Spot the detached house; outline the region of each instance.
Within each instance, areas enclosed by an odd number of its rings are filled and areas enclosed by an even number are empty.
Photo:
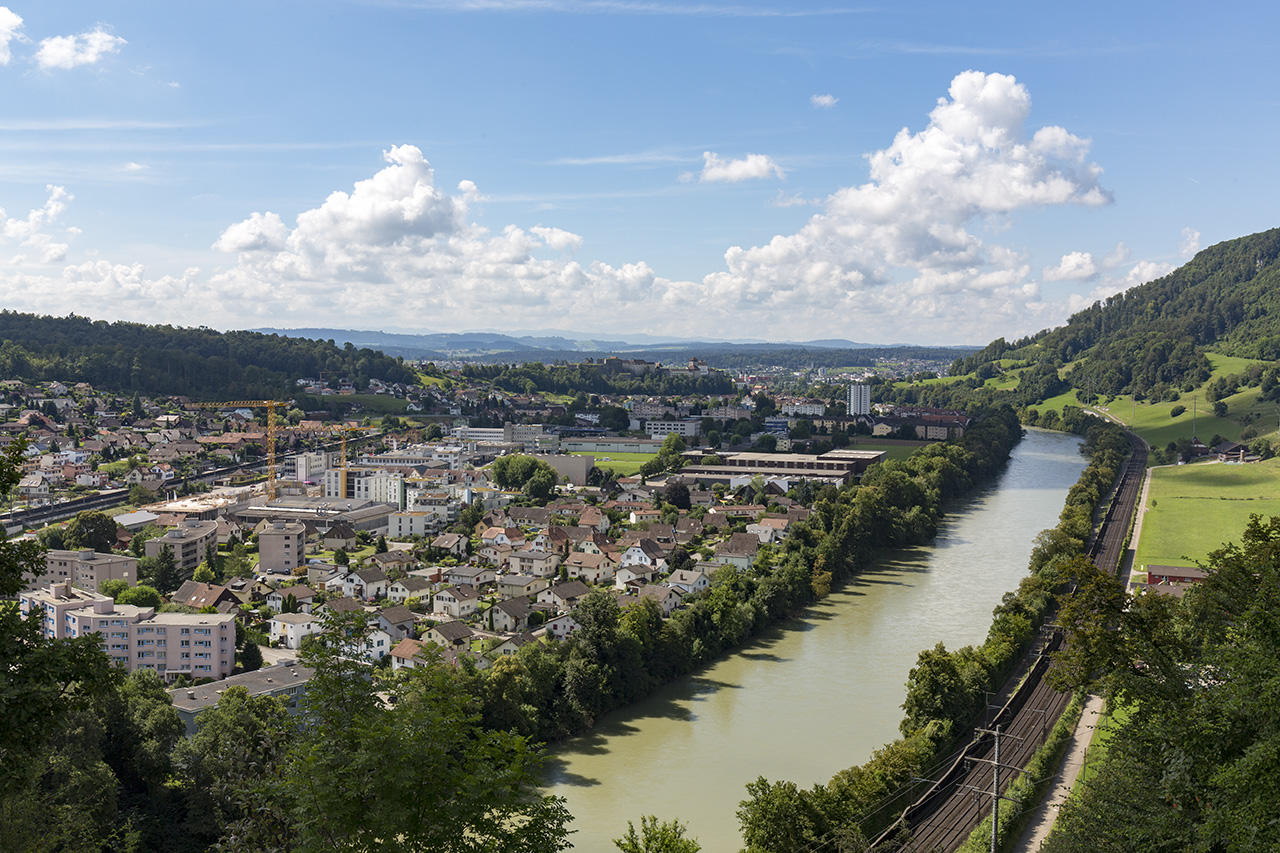
[[[436,611],[447,613],[456,620],[466,618],[474,614],[477,610],[480,596],[478,591],[468,585],[460,585],[439,590],[434,596],[434,607]]]

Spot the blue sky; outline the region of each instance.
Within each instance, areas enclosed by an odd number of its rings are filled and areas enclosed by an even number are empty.
[[[48,3],[0,7],[0,284],[6,309],[225,328],[322,326],[394,330],[531,329],[787,340],[839,337],[874,343],[978,344],[1059,324],[1077,308],[1173,269],[1202,246],[1276,226],[1277,13],[1270,4],[1236,4],[1229,13],[1180,2],[1147,11],[1112,2],[1041,8],[1018,4],[697,3],[444,0],[440,2]]]

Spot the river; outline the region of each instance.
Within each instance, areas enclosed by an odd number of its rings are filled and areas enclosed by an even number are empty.
[[[646,814],[684,821],[707,853],[732,853],[742,847],[735,809],[746,794],[744,785],[760,776],[808,787],[868,758],[873,750],[897,737],[906,678],[920,650],[944,641],[949,649],[984,640],[993,607],[1025,574],[1034,535],[1056,524],[1067,492],[1086,465],[1077,436],[1029,429],[997,481],[964,501],[945,517],[932,545],[894,553],[797,618],[770,629],[739,652],[663,688],[644,701],[606,716],[589,734],[556,746],[549,766],[548,791],[565,797],[574,819],[574,849],[586,853],[615,851],[611,840]]]

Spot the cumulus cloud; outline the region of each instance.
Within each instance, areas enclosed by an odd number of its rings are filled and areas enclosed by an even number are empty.
[[[11,241],[34,250],[40,263],[50,263],[64,260],[69,247],[68,243],[58,241],[48,232],[58,221],[73,198],[64,187],[50,185],[45,188],[50,195],[42,207],[30,210],[25,218],[9,218],[0,209],[0,240]],[[67,236],[73,236],[78,233],[78,229],[66,229]],[[23,255],[15,260],[24,261],[28,259]]]
[[[9,65],[12,58],[10,43],[15,40],[20,41],[26,40],[21,31],[23,24],[23,19],[7,7],[0,6],[0,65]]]
[[[1201,249],[1201,236],[1200,232],[1189,227],[1184,227],[1181,232],[1178,249],[1179,255],[1184,258],[1191,258]]]
[[[810,97],[810,104],[816,108],[827,109],[834,107],[838,103],[838,98],[830,94],[815,94]]]
[[[66,70],[82,66],[96,64],[109,54],[115,53],[128,42],[100,27],[92,31],[76,35],[50,37],[42,40],[35,57],[37,63],[42,70],[61,69]]]
[[[1098,278],[1095,294],[1128,286],[1160,272],[1148,262],[1128,266],[1128,249],[1121,243],[1100,262],[1088,251],[1065,252],[1037,278],[1031,254],[1012,239],[1009,224],[1021,210],[1050,206],[1097,207],[1111,201],[1086,141],[1059,127],[1027,128],[1031,96],[1012,76],[967,72],[956,77],[920,130],[902,129],[886,148],[867,155],[868,180],[835,190],[801,228],[755,246],[732,246],[725,252],[723,268],[695,281],[666,279],[644,261],[616,264],[577,259],[586,247],[582,237],[549,224],[491,230],[475,221],[481,192],[470,180],[442,189],[422,151],[411,145],[392,146],[372,174],[296,213],[256,212],[225,228],[212,244],[227,262],[211,272],[152,278],[138,265],[98,261],[68,265],[59,276],[28,271],[0,277],[0,296],[11,306],[58,313],[93,301],[105,315],[152,320],[161,304],[167,321],[246,327],[257,323],[310,325],[340,317],[350,324],[394,321],[399,326],[472,328],[534,324],[564,328],[587,322],[603,330],[704,334],[715,328],[771,338],[864,331],[869,338],[981,343],[997,334],[1019,334],[1064,320],[1076,297],[1051,303],[1041,295],[1040,282]],[[707,151],[700,181],[782,177],[778,164],[761,154],[732,160]],[[45,213],[13,222],[14,240],[22,240],[22,223],[51,220],[60,201],[52,197]],[[778,205],[804,200],[778,195]]]
[[[690,181],[696,178],[701,183],[722,182],[739,182],[747,180],[764,179],[773,176],[781,179],[785,178],[785,173],[769,156],[760,154],[750,154],[738,160],[721,158],[716,152],[707,151],[703,153],[704,163],[703,169],[696,176],[689,171],[681,175],[681,181]]]
[[[1060,127],[1041,127],[1028,135],[1025,125],[1032,105],[1026,88],[1011,76],[970,71],[958,75],[930,114],[928,125],[917,133],[902,128],[889,147],[868,155],[870,182],[838,190],[802,230],[751,248],[732,247],[725,254],[726,270],[706,277],[703,284],[718,300],[775,308],[807,306],[815,317],[830,311],[936,323],[947,317],[954,341],[1007,321],[1026,322],[1026,313],[1045,308],[1022,250],[988,243],[973,229],[1026,208],[1062,205],[1093,207],[1109,204],[1112,196],[1100,185],[1101,169],[1088,159],[1089,142]]]
[[[1099,273],[1099,268],[1095,263],[1091,253],[1075,251],[1064,256],[1056,267],[1046,268],[1043,272],[1043,278],[1047,281],[1084,281],[1094,277]]]

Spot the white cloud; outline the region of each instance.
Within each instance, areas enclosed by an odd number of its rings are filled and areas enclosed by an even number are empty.
[[[923,131],[902,129],[888,148],[869,154],[870,182],[836,191],[802,230],[751,248],[732,247],[725,253],[726,271],[706,276],[704,286],[719,303],[803,312],[800,317],[849,316],[865,321],[946,327],[949,340],[981,339],[986,329],[1028,324],[1027,314],[1054,310],[1043,302],[1021,249],[985,243],[972,226],[1000,220],[1024,208],[1057,205],[1101,206],[1110,202],[1110,195],[1099,184],[1101,169],[1087,159],[1089,143],[1058,127],[1041,127],[1028,137],[1024,126],[1030,111],[1030,94],[1011,76],[968,71],[953,79],[948,98],[940,99]]]
[[[739,182],[747,180],[763,179],[774,176],[780,179],[785,178],[785,173],[769,156],[760,154],[749,154],[740,160],[724,159],[714,152],[708,151],[703,154],[704,162],[703,169],[697,176],[697,180],[704,183],[717,182]],[[692,180],[692,173],[686,173],[681,176],[681,180]]]
[[[1117,244],[1116,248],[1107,254],[1102,261],[1102,265],[1104,269],[1110,269],[1128,262],[1131,256],[1131,249],[1122,241]]]
[[[27,41],[21,32],[23,19],[7,7],[0,5],[0,65],[9,65],[12,58],[10,43],[14,41]]]
[[[25,218],[6,218],[4,211],[0,209],[0,240],[7,241],[11,240],[35,250],[41,263],[57,262],[64,259],[69,247],[68,243],[58,242],[48,233],[48,229],[55,225],[73,198],[64,187],[49,185],[46,189],[50,195],[42,207],[30,210]],[[78,229],[66,229],[67,236],[73,236],[78,233]],[[21,256],[22,261],[26,260],[25,256]]]
[[[1181,232],[1178,249],[1178,252],[1181,257],[1189,259],[1199,252],[1201,247],[1201,236],[1200,232],[1189,227],[1184,227]]]
[[[827,109],[834,107],[837,103],[839,99],[830,94],[815,94],[810,97],[810,104],[816,108]]]
[[[121,168],[122,171],[130,173],[138,173],[148,170],[149,166],[132,161],[128,161]]]
[[[121,47],[127,43],[124,39],[114,35],[100,27],[92,31],[76,35],[50,37],[42,40],[35,58],[38,65],[43,69],[70,69],[81,66],[95,64],[109,54],[118,52]]]
[[[402,327],[553,327],[704,335],[717,328],[771,339],[864,334],[869,338],[982,343],[998,334],[1016,335],[1060,322],[1078,299],[1046,302],[1030,254],[1009,236],[1017,212],[1050,205],[1100,206],[1111,200],[1100,184],[1101,169],[1089,160],[1089,143],[1058,127],[1026,128],[1031,102],[1025,87],[1005,75],[967,72],[956,77],[920,131],[901,130],[885,149],[868,154],[869,180],[833,192],[803,227],[755,246],[728,248],[722,269],[693,282],[666,279],[642,260],[617,265],[577,258],[586,248],[582,237],[547,224],[491,230],[476,222],[474,210],[484,198],[473,182],[461,181],[453,191],[439,187],[423,152],[410,145],[392,147],[373,174],[297,213],[257,212],[225,228],[212,244],[228,258],[223,268],[152,279],[140,265],[96,260],[67,266],[59,276],[26,269],[0,274],[0,297],[12,308],[62,314],[91,303],[102,316],[244,328],[255,324],[386,323],[389,315]],[[776,163],[761,154],[733,161],[707,151],[700,180],[782,177]],[[1046,279],[1101,275],[1092,253],[1069,252],[1043,273]],[[1162,271],[1147,261],[1097,283],[1095,293],[1115,292]],[[1103,259],[1101,270],[1127,265],[1128,249],[1121,244]],[[777,205],[803,200],[779,195]]]
[[[1064,256],[1056,267],[1046,268],[1042,274],[1045,281],[1084,281],[1095,277],[1099,273],[1099,269],[1090,253],[1076,251]]]

